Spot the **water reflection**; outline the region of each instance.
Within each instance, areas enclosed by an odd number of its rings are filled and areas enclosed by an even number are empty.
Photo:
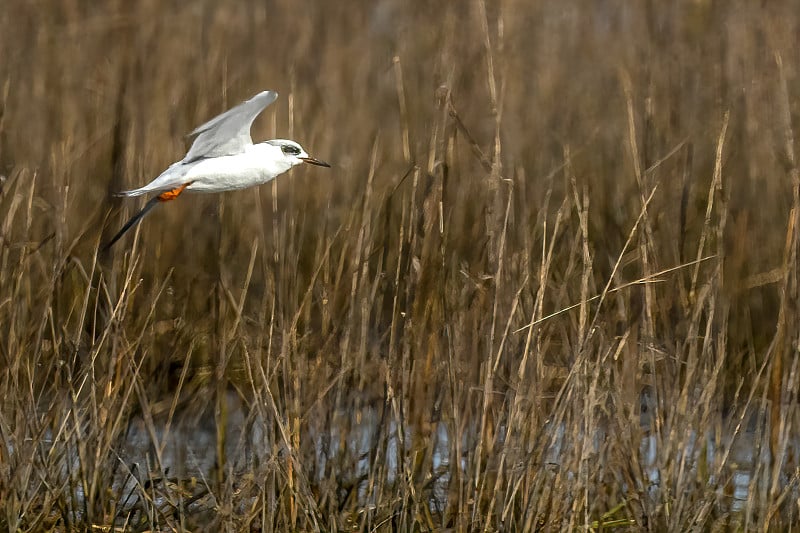
[[[299,448],[291,450],[312,486],[334,478],[340,487],[348,487],[350,499],[363,508],[375,505],[374,484],[394,484],[402,481],[401,476],[414,475],[416,466],[427,465],[427,471],[419,472],[427,482],[430,508],[442,510],[446,505],[452,472],[453,446],[447,424],[438,421],[423,434],[419,427],[402,427],[380,407],[369,406],[338,420],[322,416],[304,421],[300,438],[293,441]],[[701,436],[688,428],[677,443],[670,442],[670,433],[662,427],[660,437],[649,414],[655,412],[654,408],[643,409],[639,460],[645,470],[647,492],[655,504],[666,499],[673,488],[664,486],[665,478],[675,480],[676,472],[717,492],[717,502],[730,513],[745,511],[749,495],[764,488],[753,487],[753,473],[770,468],[766,446],[759,446],[757,415],[753,414],[737,436],[723,435],[719,444],[711,432]],[[196,479],[196,486],[203,486],[216,475],[218,438],[213,408],[179,415],[168,428],[165,420],[154,422],[151,429],[142,417],[132,419],[118,457],[128,467],[120,470],[116,483],[122,494],[134,494],[155,477],[147,472],[158,472],[179,480]],[[232,478],[254,472],[264,472],[263,465],[289,462],[289,446],[280,438],[274,420],[265,420],[266,410],[250,409],[234,392],[226,394],[227,420],[224,433],[224,470]],[[563,471],[569,466],[561,462],[584,436],[568,435],[563,424],[548,423],[542,430],[546,450],[537,452],[533,446],[520,452],[519,465],[536,452],[550,470],[558,470],[570,480],[577,474]],[[468,425],[461,436],[459,467],[467,477],[468,457],[474,449],[478,431],[477,425]],[[589,440],[589,457],[602,457],[609,434],[598,429]],[[504,427],[499,427],[497,448],[503,445]],[[429,454],[427,463],[419,454]],[[413,449],[422,442],[427,447]]]

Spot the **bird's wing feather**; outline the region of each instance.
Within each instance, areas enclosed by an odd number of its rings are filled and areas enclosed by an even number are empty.
[[[252,140],[250,136],[250,128],[255,118],[269,105],[277,99],[278,95],[275,91],[263,91],[246,101],[221,114],[195,129],[189,136],[197,136],[182,162],[187,163],[203,158],[233,155],[243,152],[247,146],[252,145]]]

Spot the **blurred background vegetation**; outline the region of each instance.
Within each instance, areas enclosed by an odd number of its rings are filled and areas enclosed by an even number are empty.
[[[12,530],[143,530],[505,531],[604,528],[659,531],[787,528],[798,521],[797,441],[800,340],[797,251],[800,208],[796,133],[800,120],[800,5],[797,1],[520,1],[158,1],[6,0],[0,9],[0,524]],[[140,204],[111,194],[144,184],[185,153],[189,130],[265,88],[282,95],[254,124],[253,139],[292,138],[333,169],[299,168],[260,188],[212,196],[186,195],[156,211],[107,254],[97,249]],[[189,459],[166,459],[193,445],[212,459],[205,471]],[[131,459],[147,452],[147,465]]]

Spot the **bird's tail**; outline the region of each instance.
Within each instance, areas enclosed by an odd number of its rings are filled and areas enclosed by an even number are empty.
[[[143,208],[127,221],[126,223],[108,243],[102,247],[102,251],[106,251],[112,247],[127,231],[133,227],[160,201],[159,196],[155,196],[148,201]],[[143,193],[136,193],[129,196],[135,196]],[[136,192],[134,191],[126,191],[129,192]]]
[[[126,191],[122,191],[114,193],[114,196],[121,197],[132,197],[139,196],[145,194],[150,191],[145,188],[135,189]]]

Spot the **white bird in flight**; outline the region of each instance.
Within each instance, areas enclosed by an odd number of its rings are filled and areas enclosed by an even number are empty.
[[[290,140],[276,139],[254,144],[249,133],[255,118],[279,96],[275,91],[263,91],[246,101],[221,114],[195,129],[189,136],[196,136],[191,147],[183,159],[171,165],[155,179],[143,187],[119,193],[119,196],[131,197],[151,193],[160,193],[148,201],[142,209],[131,218],[103,249],[108,249],[136,224],[158,203],[174,200],[184,191],[217,192],[241,189],[266,183],[298,164],[307,163],[330,168],[329,163],[310,157],[298,143]]]

